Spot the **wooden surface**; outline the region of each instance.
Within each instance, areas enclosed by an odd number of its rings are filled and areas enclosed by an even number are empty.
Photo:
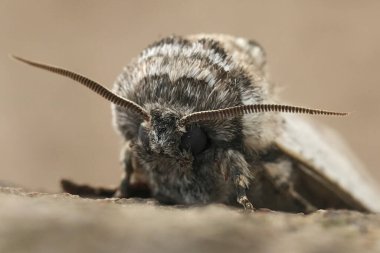
[[[84,253],[111,252],[155,252],[159,253],[184,252],[268,252],[281,252],[285,253],[310,252],[380,252],[380,215],[374,215],[343,211],[320,211],[310,215],[262,212],[254,213],[244,213],[240,210],[214,205],[203,207],[186,208],[158,206],[152,201],[110,199],[106,200],[94,200],[84,199],[66,194],[49,194],[20,192],[14,188],[0,188],[0,221],[0,252],[18,253],[51,252],[80,252]]]

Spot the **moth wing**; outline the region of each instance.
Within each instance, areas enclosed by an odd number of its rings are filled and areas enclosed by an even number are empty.
[[[293,159],[304,165],[307,174],[311,176],[322,178],[323,185],[327,187],[329,191],[333,192],[342,197],[348,203],[353,206],[360,206],[369,211],[380,212],[380,201],[377,200],[380,195],[380,188],[372,179],[365,168],[357,158],[338,134],[324,126],[320,126],[312,123],[296,115],[284,115],[284,123],[283,130],[276,140],[275,143],[280,150],[285,153]]]

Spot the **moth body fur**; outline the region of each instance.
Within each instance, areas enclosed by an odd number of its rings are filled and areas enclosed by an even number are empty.
[[[150,143],[147,148],[138,138],[138,132],[142,121],[128,110],[114,105],[114,124],[127,143],[137,143],[135,153],[147,174],[148,180],[152,186],[154,194],[167,198],[176,203],[189,204],[193,203],[226,202],[235,193],[233,184],[234,176],[225,179],[226,170],[228,175],[234,175],[241,179],[239,183],[248,188],[254,173],[254,167],[246,162],[253,159],[251,154],[253,150],[260,153],[270,146],[277,132],[277,115],[261,113],[245,115],[237,118],[204,122],[195,125],[203,130],[208,141],[205,151],[195,155],[189,150],[180,149],[182,132],[177,129],[176,122],[184,116],[194,112],[211,110],[248,104],[273,103],[272,89],[266,79],[264,68],[264,51],[258,44],[242,38],[237,39],[231,36],[209,35],[198,35],[185,37],[174,36],[160,40],[147,48],[126,67],[115,83],[113,91],[117,94],[144,106],[152,116],[152,123],[145,127]]]

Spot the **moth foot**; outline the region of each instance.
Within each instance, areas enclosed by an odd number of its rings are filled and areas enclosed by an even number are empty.
[[[252,204],[249,200],[246,194],[247,184],[244,182],[246,178],[243,176],[239,174],[237,174],[234,178],[234,182],[236,189],[237,198],[237,202],[243,206],[246,211],[254,211],[255,209]]]
[[[255,209],[252,204],[248,199],[246,196],[241,196],[243,197],[238,197],[238,198],[237,202],[243,206],[246,211],[255,211]]]

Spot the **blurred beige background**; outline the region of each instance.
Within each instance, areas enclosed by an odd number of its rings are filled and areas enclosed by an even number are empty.
[[[111,125],[111,116],[109,104],[87,90],[66,79],[9,60],[7,53],[13,53],[33,59],[65,67],[84,74],[110,87],[124,65],[147,45],[165,35],[199,33],[226,33],[251,38],[260,42],[266,48],[272,80],[282,87],[282,97],[293,104],[354,112],[350,117],[342,119],[332,118],[317,118],[341,133],[370,170],[374,177],[380,180],[380,172],[378,168],[380,140],[379,100],[380,82],[380,1],[263,1],[200,1],[77,1],[73,0],[51,1],[34,1],[0,0],[0,179],[29,187],[54,191],[58,190],[58,180],[64,177],[100,185],[113,185],[117,183],[121,174],[118,161],[120,142]]]

